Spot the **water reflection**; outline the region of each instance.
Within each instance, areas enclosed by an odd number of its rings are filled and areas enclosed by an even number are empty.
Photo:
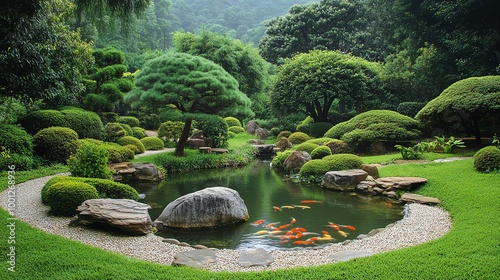
[[[355,238],[360,234],[366,233],[375,228],[383,227],[401,218],[401,206],[391,203],[383,198],[363,196],[352,193],[340,193],[323,189],[317,185],[297,182],[288,179],[282,173],[270,168],[268,161],[256,161],[252,164],[242,169],[211,170],[182,174],[169,175],[167,179],[156,185],[148,184],[141,184],[134,186],[139,192],[145,194],[145,198],[140,201],[154,206],[150,211],[151,218],[155,220],[169,203],[181,196],[209,187],[222,186],[237,190],[247,206],[251,219],[246,223],[228,228],[194,231],[168,229],[157,233],[162,236],[175,239],[192,244],[200,244],[208,247],[240,249],[261,248],[269,250],[296,246],[289,242],[285,244],[281,244],[279,236],[284,234],[292,228],[303,227],[310,233],[321,235],[323,231],[327,231],[338,242]],[[269,234],[255,235],[257,231],[270,230],[264,226],[275,222],[281,225],[289,224],[293,216],[297,222],[284,229],[282,234]],[[301,201],[306,199],[322,201],[323,203],[306,204],[310,209],[302,209],[298,208],[275,211],[273,207],[300,205]],[[341,225],[353,225],[357,230],[341,229],[348,234],[345,238],[339,234],[333,228],[327,226],[330,222]],[[263,224],[256,226],[251,224],[257,220],[266,220]]]

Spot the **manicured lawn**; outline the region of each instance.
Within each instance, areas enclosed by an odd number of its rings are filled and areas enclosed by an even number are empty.
[[[472,167],[472,159],[448,163],[390,165],[380,169],[381,176],[421,176],[429,179],[428,183],[417,192],[421,194],[438,197],[443,201],[443,207],[450,212],[454,221],[454,227],[450,232],[440,239],[421,245],[348,262],[317,267],[313,267],[257,273],[216,273],[186,268],[181,268],[158,265],[134,259],[91,247],[37,230],[22,222],[16,221],[16,273],[8,273],[5,257],[8,252],[7,235],[9,230],[6,226],[8,215],[5,210],[0,211],[2,222],[0,233],[4,240],[0,240],[3,258],[0,279],[497,279],[500,271],[500,213],[498,205],[500,198],[500,174],[483,174],[475,172]],[[2,177],[2,190],[7,183]]]

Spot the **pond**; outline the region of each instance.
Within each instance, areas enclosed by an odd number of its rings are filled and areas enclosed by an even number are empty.
[[[237,190],[247,206],[250,217],[249,221],[235,226],[215,229],[196,230],[176,230],[168,229],[157,232],[156,234],[168,238],[173,238],[192,245],[200,244],[208,247],[234,249],[253,249],[260,248],[272,250],[301,246],[312,247],[331,242],[341,242],[348,239],[355,239],[358,235],[367,233],[373,229],[383,227],[402,218],[402,208],[399,204],[381,197],[364,196],[353,193],[343,193],[326,190],[315,184],[294,181],[285,174],[271,168],[269,160],[258,160],[243,169],[231,169],[198,171],[187,174],[172,174],[158,184],[140,184],[132,185],[145,197],[139,201],[151,205],[150,215],[153,221],[157,218],[168,204],[179,197],[209,187],[222,186]],[[303,241],[314,237],[320,238],[313,244],[294,244],[295,241]],[[289,231],[294,228],[302,228],[296,230],[291,235]],[[299,236],[299,231],[307,231]]]

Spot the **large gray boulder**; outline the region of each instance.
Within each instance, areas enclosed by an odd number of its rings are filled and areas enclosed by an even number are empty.
[[[427,178],[415,177],[383,177],[375,180],[378,185],[386,191],[394,191],[401,190],[410,191],[416,189],[427,182]]]
[[[260,127],[257,121],[253,120],[246,123],[246,130],[249,134],[254,135],[255,135],[256,130]]]
[[[311,157],[307,152],[303,151],[294,151],[284,162],[284,169],[287,170],[300,170],[301,167],[307,162],[313,159]]]
[[[155,222],[156,225],[168,227],[192,229],[199,228],[212,228],[235,224],[244,222],[248,220],[249,216],[247,208],[243,200],[235,190],[223,187],[208,188],[182,196],[167,205],[167,206]]]
[[[137,181],[149,181],[147,182],[163,180],[164,176],[164,175],[159,172],[158,168],[155,164],[149,163],[133,163],[133,167],[134,167],[136,171],[133,175],[134,180]]]
[[[367,178],[368,174],[367,172],[361,169],[352,169],[354,170],[336,171],[331,171],[326,173],[322,181],[322,185],[324,188],[341,191],[354,191],[359,183],[363,181]]]
[[[108,227],[126,233],[133,235],[145,235],[152,232],[152,223],[148,211],[152,206],[129,199],[91,199],[83,202],[77,209],[78,214],[71,220],[70,225],[74,226],[81,225],[94,225]]]
[[[261,140],[266,140],[268,137],[270,133],[269,131],[263,128],[260,128],[260,127],[255,130],[255,135]]]

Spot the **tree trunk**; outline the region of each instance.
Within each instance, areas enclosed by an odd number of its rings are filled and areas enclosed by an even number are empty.
[[[474,118],[473,121],[473,127],[475,139],[476,143],[481,144],[482,142],[481,138],[480,127],[479,118]]]
[[[192,118],[188,118],[185,122],[185,125],[182,132],[181,137],[180,137],[176,147],[175,154],[175,156],[180,157],[184,156],[185,155],[184,150],[186,143],[189,137],[191,125],[193,120]]]

